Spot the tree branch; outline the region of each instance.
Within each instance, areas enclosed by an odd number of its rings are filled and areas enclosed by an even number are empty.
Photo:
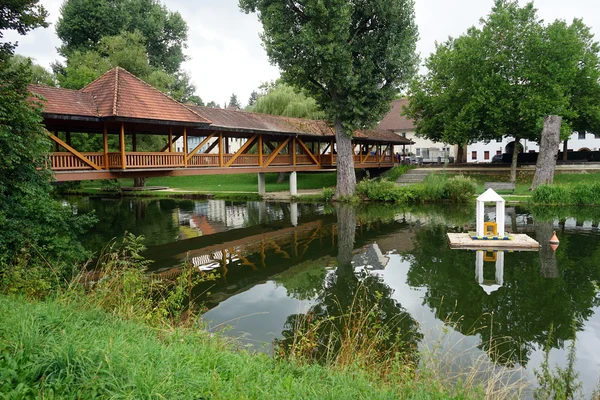
[[[311,19],[307,17],[303,10],[299,8],[294,0],[288,0],[288,4],[289,4],[293,12],[299,16],[302,19],[306,21],[310,20]]]
[[[367,25],[369,21],[374,21],[372,20],[376,17],[375,15],[371,15],[366,17],[358,24],[348,42],[348,44],[352,44],[354,40],[359,33],[364,33],[372,30],[374,29],[368,29],[372,27]]]
[[[332,97],[331,95],[324,85],[323,85],[316,80],[310,77],[308,79],[310,83],[311,83],[321,90],[330,98]]]

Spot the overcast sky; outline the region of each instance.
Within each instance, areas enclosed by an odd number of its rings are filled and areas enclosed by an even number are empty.
[[[183,64],[184,69],[189,72],[200,96],[206,102],[213,100],[221,104],[227,101],[232,93],[236,93],[244,106],[251,92],[263,82],[275,79],[279,76],[278,68],[270,65],[259,37],[261,26],[254,14],[247,15],[239,11],[236,0],[162,0],[171,11],[179,11],[189,26],[187,55],[190,59]],[[488,14],[493,4],[494,0],[416,0],[416,20],[420,34],[418,49],[422,59],[432,52],[436,41],[444,41],[449,36],[459,36],[470,26],[477,25],[481,17]],[[40,0],[49,12],[50,28],[38,29],[24,37],[8,32],[5,37],[9,41],[19,40],[17,53],[33,58],[40,64],[46,67],[59,58],[55,48],[61,44],[53,29],[63,0]],[[575,17],[582,18],[600,41],[600,0],[537,0],[535,4],[541,17],[546,21],[552,21],[558,18],[570,21]]]

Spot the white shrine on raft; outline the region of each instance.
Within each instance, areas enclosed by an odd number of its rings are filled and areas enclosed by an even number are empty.
[[[539,243],[525,234],[507,233],[505,229],[505,200],[492,189],[490,188],[476,199],[476,231],[467,233],[448,233],[447,236],[450,242],[451,248],[457,248],[477,250],[492,250],[496,249],[511,250],[539,250],[540,246]],[[485,207],[486,203],[495,203],[495,222],[489,221],[485,222]]]

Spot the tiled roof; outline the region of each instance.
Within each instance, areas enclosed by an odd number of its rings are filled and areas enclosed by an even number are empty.
[[[118,67],[109,71],[80,91],[91,94],[98,109],[100,117],[114,117],[168,121],[179,122],[208,124],[210,121],[200,116],[184,105],[176,101],[122,68]]]
[[[334,136],[334,130],[325,121],[296,118],[289,117],[214,108],[194,106],[188,106],[199,114],[212,121],[211,128],[252,132],[263,132],[277,134],[295,134],[301,136]],[[355,137],[370,140],[410,144],[410,140],[399,136],[390,131],[378,129],[372,129],[373,130],[359,131],[355,132]]]
[[[30,92],[41,96],[46,99],[41,101],[44,112],[50,114],[57,114],[74,115],[84,117],[99,117],[98,112],[92,97],[89,93],[84,93],[80,91],[37,85],[29,85]]]
[[[408,99],[404,98],[393,101],[390,110],[379,124],[377,128],[394,131],[411,131],[415,129],[413,121],[405,116],[400,114],[404,113],[403,112],[403,106],[408,106]]]

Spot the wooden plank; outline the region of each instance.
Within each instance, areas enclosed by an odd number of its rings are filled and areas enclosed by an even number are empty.
[[[172,145],[173,143],[172,127],[169,127],[168,138],[168,152],[170,153],[174,152],[173,151]],[[160,150],[163,151],[165,150]]]
[[[126,168],[126,163],[125,144],[124,123],[121,123],[120,136],[120,145],[121,163],[122,169],[125,170]]]
[[[305,143],[299,138],[297,138],[297,141],[300,146],[300,147],[312,160],[315,164],[320,166],[321,165],[320,163],[312,152],[310,151],[309,150]]]
[[[188,163],[188,156],[187,158],[188,152],[187,132],[187,130],[185,126],[183,128],[183,142],[184,164],[184,168],[187,167]]]
[[[168,142],[160,151],[161,152],[174,152],[173,149],[173,145],[180,137],[181,139],[181,135],[177,135],[173,138],[172,132],[172,128],[169,128],[170,133],[169,138],[170,142],[171,140],[171,144],[170,146]]]
[[[218,146],[219,142],[218,140],[215,140],[205,151],[203,154],[209,154],[214,148]]]
[[[223,137],[222,133],[219,133],[218,142],[218,147],[219,163],[219,167],[223,167]]]
[[[230,159],[224,166],[227,167],[231,166],[231,165],[238,157],[244,153],[245,149],[250,147],[254,142],[255,139],[257,138],[258,134],[256,134],[248,140]]]
[[[383,152],[382,151],[379,157],[378,162],[379,163],[381,163],[384,157],[386,152],[389,150],[390,146],[390,144],[388,144],[386,148],[385,148]]]
[[[273,161],[275,158],[281,151],[289,142],[291,138],[288,138],[278,146],[269,156],[264,165],[264,167],[268,167]]]
[[[188,161],[201,149],[201,147],[205,145],[208,141],[214,137],[215,133],[216,132],[213,132],[203,140],[197,147],[192,150],[189,155],[186,156]]]
[[[67,151],[75,156],[88,165],[92,168],[99,171],[103,169],[88,159],[84,155],[80,153],[63,141],[53,134],[46,130],[46,132],[53,141],[66,149]]]
[[[447,233],[447,236],[450,243],[450,247],[454,249],[483,250],[510,250],[537,251],[540,247],[539,243],[527,235],[523,234],[517,234],[509,235],[513,238],[510,240],[476,240],[472,239],[469,233]]]
[[[373,145],[369,148],[368,149],[366,153],[366,155],[363,159],[363,155],[361,153],[361,164],[365,162],[369,157],[373,148],[376,145]]]
[[[259,166],[263,166],[263,136],[261,135],[259,135],[258,142],[258,154]]]
[[[108,133],[107,124],[108,123],[104,122],[103,131],[103,147],[104,165],[104,169],[106,170],[110,169],[109,163],[108,150]]]
[[[292,138],[291,146],[292,160],[292,165],[295,166],[296,166],[297,161],[296,156],[296,138]]]

